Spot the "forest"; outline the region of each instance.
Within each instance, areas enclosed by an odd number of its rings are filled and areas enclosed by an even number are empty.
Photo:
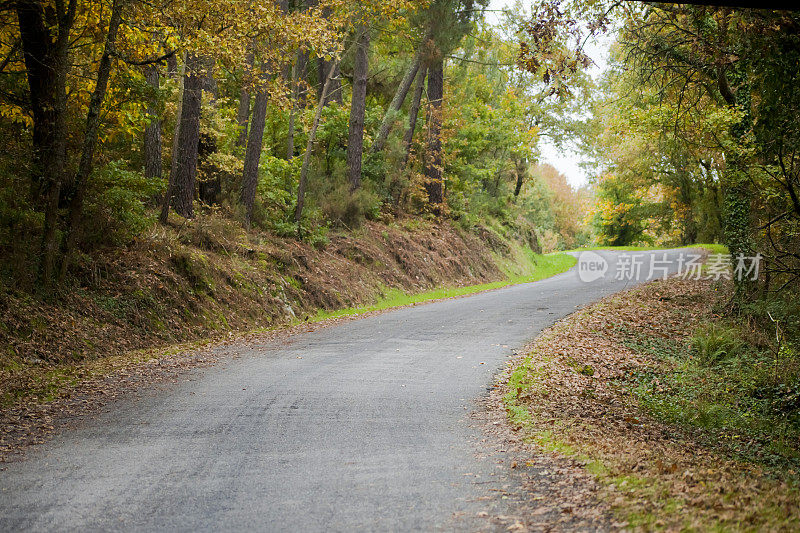
[[[411,2],[175,2],[80,2],[8,2],[2,9],[2,126],[7,148],[2,156],[2,224],[3,276],[28,290],[64,287],[81,279],[97,255],[128,244],[153,224],[218,214],[249,229],[322,244],[329,229],[358,227],[362,221],[408,216],[443,218],[471,228],[488,216],[508,225],[536,225],[556,247],[572,247],[588,238],[564,210],[577,209],[583,197],[564,186],[533,177],[537,137],[572,105],[549,96],[538,75],[513,68],[518,45],[500,30],[482,23],[483,4],[457,1]]]

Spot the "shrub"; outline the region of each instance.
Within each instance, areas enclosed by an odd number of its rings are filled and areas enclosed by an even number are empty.
[[[145,201],[164,192],[166,183],[161,179],[146,178],[141,172],[126,169],[124,161],[113,161],[93,173],[90,180],[85,212],[86,223],[84,233],[84,242],[90,245],[120,245],[126,243],[155,222],[154,213],[146,208]]]
[[[691,344],[693,352],[697,357],[700,363],[707,366],[712,366],[741,355],[746,351],[747,345],[737,336],[737,331],[718,324],[711,324],[702,328],[695,333],[691,340]]]
[[[380,213],[381,201],[377,194],[371,191],[369,185],[365,183],[361,188],[351,193],[348,184],[342,183],[321,199],[321,208],[326,218],[332,222],[340,224],[350,228],[359,227],[367,219],[376,219]]]

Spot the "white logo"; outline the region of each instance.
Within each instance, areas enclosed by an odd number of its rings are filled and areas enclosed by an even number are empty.
[[[603,277],[608,270],[608,263],[604,258],[595,252],[587,251],[580,254],[578,258],[578,273],[582,282],[591,282]]]

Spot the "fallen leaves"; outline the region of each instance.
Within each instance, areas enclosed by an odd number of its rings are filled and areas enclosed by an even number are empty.
[[[650,354],[626,341],[634,334],[643,339],[681,339],[690,333],[693,326],[709,319],[713,302],[719,296],[708,281],[669,280],[651,283],[611,297],[568,317],[540,336],[529,348],[530,355],[518,356],[506,376],[522,368],[527,376],[522,385],[505,386],[500,394],[511,394],[517,409],[524,408],[531,416],[520,432],[534,458],[544,449],[559,457],[573,460],[600,482],[598,509],[611,509],[617,518],[604,523],[602,529],[705,529],[714,527],[737,530],[800,528],[800,495],[797,490],[770,476],[759,467],[734,461],[691,433],[652,419],[639,405],[625,384],[630,374],[656,365]],[[550,525],[558,524],[549,505],[534,508],[526,517],[547,516]],[[583,514],[586,510],[564,502],[563,514]],[[584,479],[572,489],[579,492],[591,485]],[[550,477],[566,474],[542,470],[538,474]],[[572,472],[566,479],[577,479]],[[561,492],[563,498],[575,497]]]

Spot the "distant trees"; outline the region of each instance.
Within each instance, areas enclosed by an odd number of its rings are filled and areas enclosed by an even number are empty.
[[[792,84],[800,78],[799,52],[795,42],[800,34],[800,14],[789,12],[744,10],[685,5],[650,7],[629,6],[624,12],[624,27],[616,60],[618,66],[605,87],[606,100],[596,107],[598,120],[591,144],[610,177],[599,182],[600,195],[611,192],[610,184],[625,188],[653,221],[651,235],[659,234],[671,242],[683,244],[719,240],[727,245],[733,257],[761,254],[766,278],[792,284],[800,277],[800,264],[791,237],[799,227],[798,178],[795,155],[800,144],[795,120],[800,103]],[[633,202],[609,202],[600,215],[610,221],[612,210]],[[740,296],[755,287],[749,282],[738,285]]]

